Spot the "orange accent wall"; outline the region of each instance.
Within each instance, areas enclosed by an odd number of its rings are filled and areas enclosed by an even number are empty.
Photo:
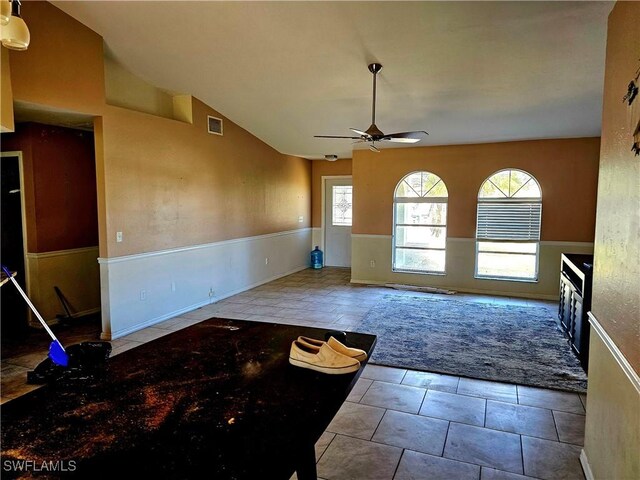
[[[96,181],[93,133],[59,127],[29,123],[16,125],[16,133],[2,135],[2,151],[23,151],[23,171],[25,187],[25,208],[27,220],[27,248],[30,253],[37,253],[94,246],[98,244],[98,226],[96,202]]]
[[[104,104],[105,91],[102,37],[48,2],[40,1],[22,2],[21,13],[31,32],[31,41],[27,51],[10,51],[11,74],[14,100],[56,108],[96,114],[101,112]]]
[[[103,165],[98,166],[99,173],[103,168],[106,214],[106,251],[101,251],[101,256],[119,256],[297,229],[309,226],[311,178],[311,166],[308,160],[281,154],[201,102],[193,99],[194,125],[107,105],[100,129],[95,131],[104,147]],[[224,137],[207,133],[207,113],[224,119]],[[116,243],[116,231],[123,231],[123,243]],[[298,216],[303,216],[304,222],[298,223]]]
[[[392,235],[393,192],[400,179],[410,172],[422,170],[429,171],[441,177],[447,186],[449,194],[448,237],[475,238],[477,194],[482,182],[493,173],[503,168],[517,168],[527,171],[539,181],[543,195],[542,240],[582,242],[592,242],[594,237],[595,214],[600,138],[579,138],[572,139],[546,140],[397,149],[384,149],[379,154],[366,150],[356,150],[353,157],[354,213],[353,234]]]
[[[322,202],[322,176],[347,175],[352,175],[352,159],[340,159],[333,162],[318,160],[311,161],[312,188],[311,197],[311,226],[321,228]]]
[[[609,18],[607,44],[604,95],[603,120],[594,267],[592,310],[598,320],[636,372],[640,372],[640,230],[639,217],[640,195],[640,158],[631,151],[634,130],[640,121],[640,96],[631,106],[620,101],[629,83],[635,76],[640,65],[638,47],[640,43],[640,6],[635,2],[622,2],[617,2]]]

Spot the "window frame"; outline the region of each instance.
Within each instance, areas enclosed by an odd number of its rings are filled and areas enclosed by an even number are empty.
[[[393,203],[393,222],[392,245],[392,272],[397,273],[403,273],[423,275],[433,275],[442,276],[446,275],[446,269],[447,263],[446,258],[448,230],[448,189],[444,181],[438,174],[423,170],[411,172],[402,177],[398,182],[394,190]],[[397,224],[397,204],[404,203],[410,204],[417,203],[444,203],[446,206],[445,221],[443,225],[429,224]],[[428,247],[398,247],[396,244],[396,233],[399,226],[432,228],[444,228],[445,232],[444,243],[444,248]],[[398,249],[428,251],[443,251],[445,256],[444,263],[444,268],[442,271],[436,270],[416,270],[396,268],[396,253]],[[409,177],[416,174],[429,174],[438,178],[439,182],[436,182],[430,190],[432,190],[440,181],[447,191],[447,196],[431,197],[427,196],[417,197],[397,197],[397,191],[401,184]]]
[[[513,168],[505,168],[494,172],[481,182],[478,192],[476,210],[475,260],[474,274],[474,278],[482,280],[489,280],[506,281],[530,283],[537,283],[539,279],[540,250],[542,219],[542,211],[543,195],[541,186],[538,180],[530,173],[521,169]],[[497,203],[504,203],[523,204],[540,203],[540,217],[538,235],[537,240],[490,239],[485,238],[479,239],[478,234],[479,205],[482,203],[486,204]],[[535,268],[533,277],[519,277],[503,275],[486,275],[479,273],[479,253],[497,253],[506,255],[531,256],[535,256]],[[511,172],[515,171],[527,175],[537,186],[540,193],[539,197],[513,197],[520,189],[514,192],[513,196],[497,197],[479,197],[484,185],[497,175],[506,171]],[[535,253],[520,253],[504,251],[486,252],[480,251],[479,247],[482,242],[516,244],[531,244],[535,245]],[[500,188],[492,181],[490,182],[497,188]]]

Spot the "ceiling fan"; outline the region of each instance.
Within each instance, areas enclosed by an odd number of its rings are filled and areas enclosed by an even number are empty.
[[[353,128],[349,129],[359,136],[345,136],[317,135],[313,137],[318,138],[351,139],[357,141],[354,143],[369,142],[369,149],[376,152],[381,151],[376,147],[375,143],[384,141],[396,143],[416,143],[420,141],[423,134],[428,135],[427,131],[418,131],[402,132],[390,134],[385,134],[375,125],[376,93],[376,78],[383,66],[378,63],[373,63],[368,66],[369,71],[373,74],[373,91],[372,114],[372,124],[364,131]]]

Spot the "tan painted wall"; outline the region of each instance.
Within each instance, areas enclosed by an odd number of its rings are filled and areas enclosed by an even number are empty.
[[[0,47],[1,58],[0,75],[0,107],[1,111],[0,118],[0,130],[3,132],[14,132],[13,100],[9,56],[8,50],[4,47]]]
[[[592,328],[590,343],[586,422],[585,427],[585,451],[594,479],[633,480],[640,478],[640,407],[640,392],[620,367],[603,341]]]
[[[640,119],[640,98],[636,99],[632,108],[621,102],[621,97],[640,65],[639,55],[640,35],[640,2],[618,2],[610,15],[605,80],[602,146],[601,153],[594,269],[594,290],[592,311],[635,369],[640,371],[640,159],[631,152],[633,130]]]
[[[150,84],[129,71],[112,58],[106,56],[104,64],[105,72],[105,82],[106,102],[110,105],[117,106],[168,118],[173,118],[173,97],[164,91]]]
[[[352,175],[352,159],[340,159],[333,162],[318,160],[311,161],[312,182],[311,203],[311,212],[312,220],[311,225],[320,229],[321,225],[322,206],[321,204],[322,190],[322,176],[347,175]]]
[[[622,103],[621,98],[639,66],[638,49],[640,42],[640,2],[617,2],[609,17],[603,111],[601,162],[599,181],[595,247],[592,311],[604,331],[601,338],[592,326],[590,349],[588,397],[584,453],[595,479],[640,479],[640,378],[640,246],[640,159],[630,151],[633,129],[640,118],[640,98],[636,100],[632,108]]]
[[[53,288],[57,286],[68,301],[72,315],[98,312],[100,305],[100,284],[98,259],[98,246],[93,247],[40,254],[28,253],[26,265],[30,280],[29,296],[41,315],[48,321],[56,319],[56,314],[66,314]],[[32,318],[30,323],[38,325],[37,319]]]
[[[599,151],[599,138],[581,138],[579,139],[547,140],[468,145],[441,146],[405,149],[386,149],[376,153],[366,150],[355,150],[353,161],[354,199],[354,216],[353,233],[391,235],[392,231],[392,210],[394,189],[401,178],[412,171],[427,170],[440,176],[446,184],[449,192],[448,237],[475,238],[477,194],[481,183],[495,171],[510,167],[522,169],[534,175],[541,185],[543,196],[542,240],[593,242]]]
[[[22,15],[31,32],[31,40],[27,52],[10,51],[11,73],[14,100],[84,113],[98,114],[103,110],[105,93],[102,37],[46,1],[32,1],[22,3]]]
[[[310,161],[301,158],[284,156],[194,98],[193,107],[194,125],[114,107],[107,107],[100,128],[95,131],[104,147],[103,165],[98,167],[98,178],[104,168],[104,180],[106,216],[106,250],[101,249],[101,256],[118,256],[309,227],[311,175]],[[224,136],[207,134],[206,114],[224,118]],[[123,243],[116,243],[116,231],[123,231]],[[303,223],[298,222],[298,216],[303,216]]]

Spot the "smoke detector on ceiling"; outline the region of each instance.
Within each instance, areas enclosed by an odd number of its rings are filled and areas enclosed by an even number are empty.
[[[325,155],[325,159],[328,161],[336,161],[338,158],[338,156],[334,154],[330,154],[332,155]]]

